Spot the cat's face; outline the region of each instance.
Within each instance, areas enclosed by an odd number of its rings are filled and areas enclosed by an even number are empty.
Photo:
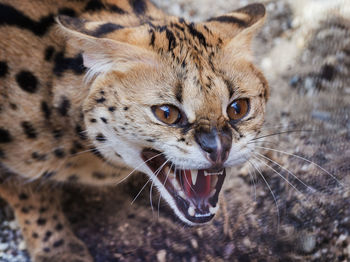
[[[246,161],[249,157],[253,144],[248,144],[258,133],[263,121],[268,90],[266,80],[250,61],[249,43],[254,27],[264,15],[264,8],[260,5],[216,18],[209,22],[195,25],[173,18],[165,25],[148,24],[135,30],[125,29],[114,32],[109,36],[109,40],[97,39],[79,34],[77,42],[82,44],[85,65],[90,68],[90,93],[84,104],[85,122],[89,136],[105,159],[114,164],[124,165],[148,174],[165,199],[184,222],[191,224],[207,222],[214,216],[218,208],[218,196],[226,175],[225,169]],[[60,21],[64,26],[69,27],[84,33],[93,31],[85,22],[64,18]],[[222,21],[230,17],[246,23],[244,28],[233,28],[230,32]],[[94,41],[99,42],[100,47],[94,46]],[[252,19],[253,14],[259,19]]]

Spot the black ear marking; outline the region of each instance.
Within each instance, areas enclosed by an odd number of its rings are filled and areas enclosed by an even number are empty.
[[[122,25],[111,23],[110,22],[101,24],[102,23],[97,23],[84,19],[79,18],[75,18],[64,15],[58,15],[57,20],[63,27],[88,35],[99,38],[104,36],[117,30],[124,28]],[[89,28],[90,27],[94,27],[92,29],[88,29],[87,25],[90,24]]]

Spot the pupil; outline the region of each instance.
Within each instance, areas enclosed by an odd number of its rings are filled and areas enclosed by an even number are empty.
[[[234,108],[236,113],[239,114],[240,114],[241,110],[241,107],[237,104],[239,103],[235,102],[233,104],[233,108]]]
[[[161,109],[163,110],[164,114],[164,116],[166,119],[169,118],[170,114],[170,108],[165,106],[164,105]]]

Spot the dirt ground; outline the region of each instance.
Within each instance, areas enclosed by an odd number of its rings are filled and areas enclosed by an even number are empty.
[[[350,5],[348,1],[292,0],[264,1],[269,14],[266,24],[254,43],[256,59],[269,81],[271,89],[271,97],[268,104],[267,117],[262,136],[266,136],[265,141],[256,140],[257,151],[249,164],[229,170],[222,193],[221,211],[210,224],[199,227],[188,227],[179,221],[154,190],[150,202],[150,186],[145,187],[136,200],[132,202],[147,180],[141,174],[137,174],[128,182],[111,189],[98,189],[67,186],[64,207],[76,233],[88,246],[96,262],[133,261],[209,261],[260,261],[350,261],[350,58]],[[155,3],[168,12],[197,21],[244,5],[251,2],[242,0],[216,0],[214,5],[210,0],[156,0]],[[10,209],[3,202],[0,206],[0,261],[28,261],[24,245]]]

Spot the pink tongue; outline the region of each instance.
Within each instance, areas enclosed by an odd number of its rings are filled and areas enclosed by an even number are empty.
[[[197,180],[195,185],[194,186],[192,181],[191,174],[191,170],[182,170],[181,173],[184,189],[185,192],[187,196],[191,198],[194,197],[200,197],[198,198],[206,197],[209,195],[211,186],[210,187],[211,178],[209,175],[207,176],[204,175],[204,171],[202,170],[198,170]]]

